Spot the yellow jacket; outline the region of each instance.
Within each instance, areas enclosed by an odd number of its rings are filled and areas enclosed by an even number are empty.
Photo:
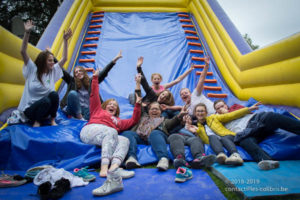
[[[223,124],[242,117],[247,114],[249,114],[248,106],[244,108],[240,109],[233,112],[228,113],[224,114],[214,114],[207,117],[206,118],[206,123],[215,133],[216,134],[220,136],[232,135],[234,136],[237,134],[225,128]],[[202,140],[205,144],[209,144],[209,139],[205,131],[205,127],[199,122],[197,124],[198,128],[197,133],[198,135]]]

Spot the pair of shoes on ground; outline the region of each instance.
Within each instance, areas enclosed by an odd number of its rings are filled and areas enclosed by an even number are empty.
[[[3,187],[14,187],[22,185],[28,182],[27,181],[27,180],[23,178],[23,177],[19,175],[15,175],[1,174],[0,179],[0,188]]]
[[[82,178],[84,180],[82,181],[89,182],[93,181],[97,178],[95,176],[89,173],[88,172],[88,167],[86,167],[79,169],[80,168],[75,168],[73,171],[73,173],[74,175]]]
[[[279,161],[269,160],[263,160],[258,163],[258,167],[262,170],[269,170],[279,168],[280,164]]]
[[[232,165],[239,166],[243,165],[243,160],[239,154],[237,153],[235,153],[231,154],[228,158],[227,155],[224,153],[222,152],[217,155],[216,160],[219,164]]]
[[[58,199],[62,197],[67,191],[71,189],[71,185],[69,180],[64,178],[61,178],[55,182],[53,189],[51,189],[52,187],[51,183],[48,181],[41,184],[38,188],[38,194],[40,194],[41,199]]]
[[[136,160],[137,159],[131,156],[126,160],[125,165],[126,169],[130,169],[139,168],[141,167],[140,163]]]
[[[193,178],[193,175],[191,169],[188,168],[183,166],[184,167],[179,167],[176,172],[175,182],[182,183]]]
[[[124,186],[123,185],[122,179],[125,178],[129,178],[133,177],[135,173],[132,171],[127,171],[121,168],[117,168],[116,170],[110,172],[110,171],[108,172],[106,181],[105,181],[103,185],[98,188],[97,188],[92,191],[93,195],[98,196],[103,196],[111,194],[123,190]]]
[[[214,163],[216,160],[216,156],[214,155],[207,155],[199,157],[198,157],[194,159],[191,163],[191,167],[195,169],[206,168],[211,167]]]

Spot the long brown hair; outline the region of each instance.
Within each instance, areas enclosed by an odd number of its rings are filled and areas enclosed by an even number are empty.
[[[38,80],[42,83],[43,86],[42,75],[45,73],[47,73],[47,60],[50,55],[52,55],[54,57],[52,53],[48,51],[43,51],[39,53],[35,61],[35,65],[37,66],[37,76]]]
[[[168,97],[166,101],[167,102],[161,102],[161,103],[171,106],[173,106],[175,103],[173,95],[169,90],[166,89],[162,91],[157,95],[160,96],[160,94],[166,91],[167,91],[168,95]]]
[[[117,102],[117,108],[115,116],[118,117],[119,117],[120,111],[119,105],[117,101],[115,99],[111,98],[112,99],[109,99],[102,103],[101,106],[103,109],[107,109],[106,108],[110,101],[114,101]]]
[[[82,86],[82,84],[87,91],[90,85],[90,80],[89,76],[88,76],[86,71],[84,67],[80,66],[76,66],[74,69],[73,75],[74,74],[75,76],[75,69],[79,68],[83,73],[84,75],[83,79],[81,80],[74,76],[76,87],[77,85],[77,89],[80,89]]]

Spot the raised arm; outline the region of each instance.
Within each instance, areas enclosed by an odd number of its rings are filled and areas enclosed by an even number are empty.
[[[141,78],[141,84],[146,93],[146,96],[150,98],[149,100],[152,101],[152,100],[155,101],[157,97],[156,93],[153,90],[149,85],[147,80],[142,70],[141,66],[143,63],[143,59],[144,59],[143,57],[139,57],[137,63],[137,72],[141,74],[142,75]]]
[[[109,72],[119,59],[122,58],[122,50],[120,50],[120,51],[112,61],[102,70],[101,71],[99,74],[98,79],[98,83],[100,83],[105,79]]]
[[[189,74],[194,70],[194,65],[192,65],[192,67],[185,72],[176,79],[173,81],[164,85],[164,88],[167,89],[175,85],[180,82]]]
[[[202,71],[201,75],[197,84],[196,89],[198,96],[201,95],[202,92],[204,87],[204,83],[207,73],[209,65],[210,58],[207,56],[205,56],[204,61],[205,61],[205,65],[203,70]]]
[[[99,95],[99,87],[98,80],[99,70],[95,70],[93,74],[92,80],[92,84],[90,98],[90,112],[92,115],[93,111],[95,111],[99,109],[101,109],[101,103]]]
[[[27,65],[28,61],[29,61],[29,57],[27,53],[27,49],[30,33],[34,26],[32,20],[28,20],[28,21],[24,23],[24,28],[25,30],[23,39],[21,49],[21,54],[25,65]]]
[[[72,34],[72,30],[69,28],[66,32],[64,29],[63,38],[63,53],[62,58],[58,63],[61,68],[63,68],[63,66],[67,60],[68,58],[68,41],[70,37],[71,39]]]

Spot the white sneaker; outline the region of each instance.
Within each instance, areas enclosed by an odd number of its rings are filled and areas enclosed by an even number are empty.
[[[141,166],[138,162],[134,157],[130,156],[126,161],[125,163],[126,169],[132,169],[141,167]]]
[[[164,171],[168,170],[169,166],[169,161],[166,157],[162,157],[159,161],[157,165],[157,168],[162,171]]]
[[[263,160],[258,163],[258,167],[262,170],[269,170],[277,168],[280,166],[279,161],[267,160]]]
[[[216,158],[217,163],[222,164],[224,164],[226,159],[228,158],[227,155],[222,152],[218,154]]]
[[[101,187],[97,188],[92,191],[92,194],[96,196],[103,196],[111,194],[123,190],[123,188],[122,177],[117,173],[116,172],[118,171],[113,171],[115,172],[108,172],[107,179]]]
[[[132,177],[136,174],[135,173],[134,171],[130,171],[122,169],[123,168],[118,168],[116,171],[116,173],[124,179],[127,179]]]
[[[238,153],[234,153],[230,155],[230,157],[225,160],[225,164],[228,165],[234,165],[239,166],[243,165],[243,160]]]

